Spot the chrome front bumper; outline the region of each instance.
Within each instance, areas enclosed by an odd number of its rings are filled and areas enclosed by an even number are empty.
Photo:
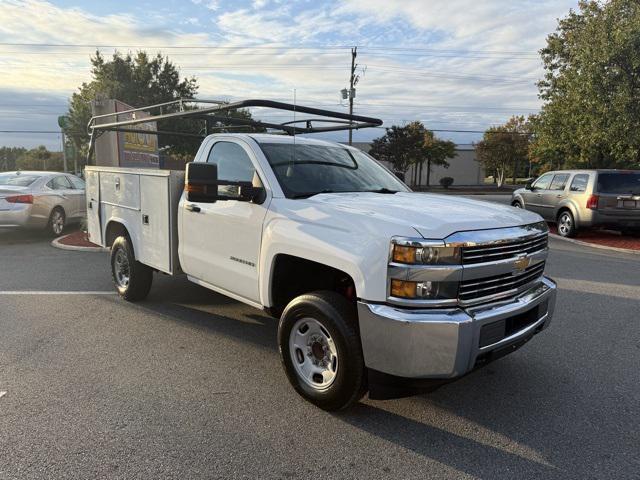
[[[542,282],[512,299],[471,308],[433,309],[409,309],[386,305],[358,302],[360,332],[365,363],[368,368],[399,377],[444,379],[458,377],[468,372],[484,359],[495,353],[503,354],[520,345],[534,334],[548,326],[552,318],[556,300],[556,283],[544,276]],[[521,328],[492,343],[486,344],[486,334],[481,344],[481,333],[484,326],[509,319],[515,319],[532,312],[536,317]]]

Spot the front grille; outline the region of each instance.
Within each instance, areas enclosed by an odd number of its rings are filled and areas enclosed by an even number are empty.
[[[481,303],[485,297],[500,296],[508,296],[517,293],[519,288],[531,283],[538,279],[542,276],[545,265],[543,261],[527,268],[523,272],[514,274],[510,273],[497,275],[480,279],[474,279],[461,282],[459,290],[459,300],[464,303]]]
[[[546,249],[548,242],[548,237],[546,232],[541,234],[524,238],[513,241],[507,241],[496,244],[480,245],[462,247],[462,260],[463,264],[473,264],[514,258],[524,253],[531,254]]]

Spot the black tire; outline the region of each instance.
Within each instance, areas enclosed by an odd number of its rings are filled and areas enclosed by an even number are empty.
[[[557,225],[558,234],[564,237],[570,238],[576,236],[577,230],[574,218],[572,214],[569,210],[563,210],[558,214],[557,219],[556,225]]]
[[[153,274],[153,270],[149,267],[135,260],[135,258],[131,242],[128,236],[119,236],[114,241],[111,248],[111,266],[112,276],[116,289],[121,297],[126,300],[134,302],[144,299],[148,294],[152,284]]]
[[[354,305],[341,295],[331,291],[321,291],[299,296],[290,302],[281,316],[278,329],[278,342],[282,362],[289,381],[298,393],[313,404],[327,411],[333,411],[347,408],[362,398],[367,391],[366,372],[357,325],[357,313]],[[335,375],[331,384],[322,390],[310,385],[298,372],[299,367],[294,365],[294,361],[298,361],[299,366],[308,361],[313,361],[314,357],[309,353],[303,361],[298,360],[301,350],[297,349],[292,354],[290,346],[290,337],[294,326],[309,319],[320,324],[333,342],[336,352]],[[309,350],[314,350],[310,345]]]
[[[517,200],[513,202],[512,203],[511,205],[516,208],[524,208],[521,202]]]
[[[48,220],[46,229],[49,234],[53,237],[58,237],[62,235],[66,226],[66,215],[64,211],[61,207],[55,207],[51,212]]]

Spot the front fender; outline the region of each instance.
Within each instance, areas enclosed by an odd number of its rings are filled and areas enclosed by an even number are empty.
[[[386,297],[386,274],[389,251],[389,241],[382,236],[373,238],[365,234],[358,236],[354,231],[327,224],[295,221],[285,217],[276,217],[266,222],[263,234],[263,242],[260,259],[260,298],[263,305],[272,307],[271,286],[276,255],[286,254],[323,264],[345,272],[353,279],[358,297],[372,301],[384,301]]]

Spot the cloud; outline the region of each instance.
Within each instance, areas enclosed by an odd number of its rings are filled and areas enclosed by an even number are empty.
[[[135,50],[141,46],[159,46],[180,67],[183,75],[197,75],[201,98],[269,98],[292,101],[294,87],[299,102],[342,110],[337,93],[349,83],[350,45],[359,44],[358,72],[361,76],[356,101],[356,113],[382,117],[388,125],[421,118],[430,128],[479,129],[506,120],[511,114],[533,112],[540,105],[534,83],[542,72],[536,51],[544,45],[544,36],[555,29],[555,17],[564,16],[575,2],[566,0],[511,2],[492,0],[477,3],[471,0],[427,1],[346,0],[342,2],[285,2],[269,9],[265,0],[258,0],[238,6],[230,2],[199,0],[184,4],[185,12],[175,12],[175,22],[125,13],[100,16],[79,8],[63,8],[42,0],[5,0],[0,3],[0,41],[11,42],[84,45],[71,48],[38,48],[0,46],[0,89],[68,97],[82,82],[90,81],[89,57],[94,51],[93,45],[121,46],[119,50]],[[210,16],[214,25],[197,33],[184,33],[178,25],[183,25],[191,32],[197,29],[202,7],[212,7],[216,8]],[[172,49],[168,46],[213,45],[211,49]],[[475,137],[451,134],[454,139],[466,142]],[[380,133],[362,131],[357,138]],[[1,126],[8,126],[10,120],[0,118]]]

